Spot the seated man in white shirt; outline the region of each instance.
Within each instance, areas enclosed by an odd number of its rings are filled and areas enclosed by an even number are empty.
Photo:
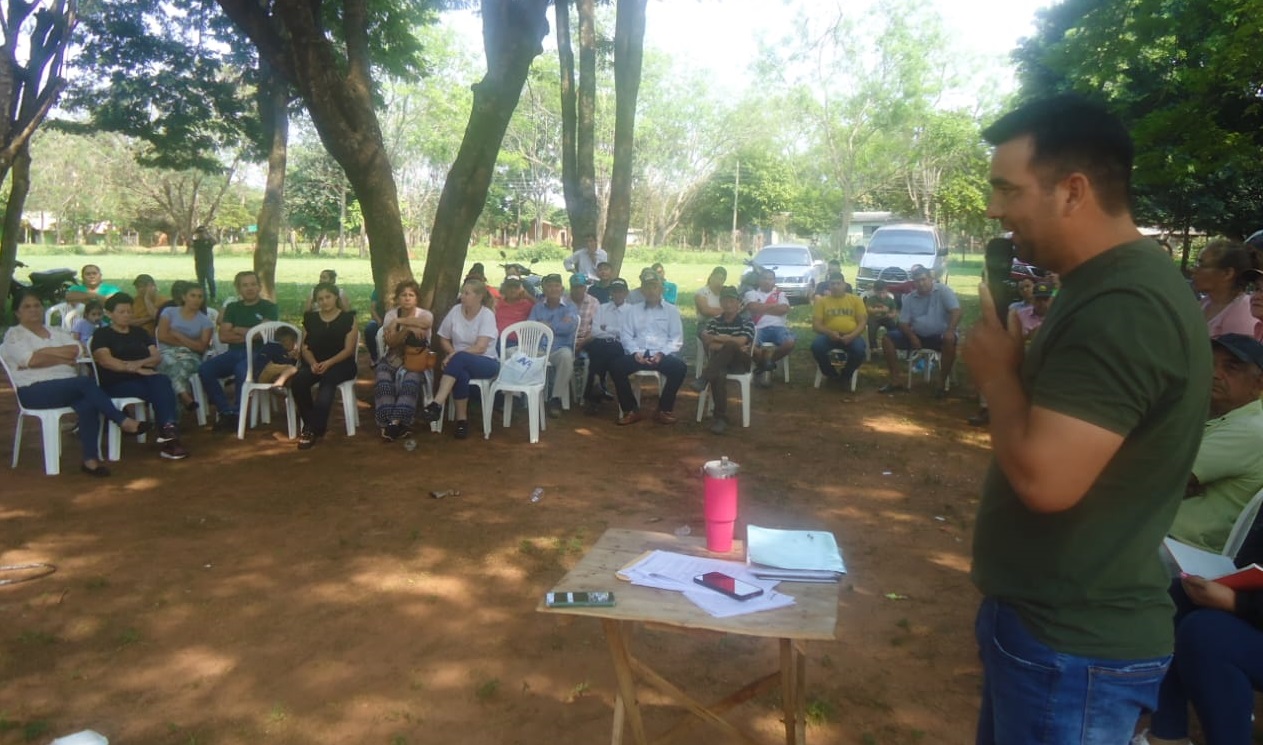
[[[678,420],[673,412],[676,395],[687,373],[687,364],[678,355],[683,343],[683,330],[679,309],[662,299],[662,280],[655,274],[645,274],[640,289],[645,302],[631,307],[622,324],[620,338],[625,354],[614,361],[610,369],[623,415],[617,422],[620,426],[635,424],[643,418],[631,387],[630,376],[635,372],[645,370],[657,372],[665,377],[655,420],[661,424],[673,424]]]
[[[755,323],[756,335],[754,355],[757,372],[765,374],[773,370],[777,362],[791,353],[796,343],[796,338],[787,326],[787,317],[791,309],[788,297],[775,286],[775,272],[765,269],[760,273],[758,287],[745,293],[745,308]],[[771,387],[770,376],[765,375],[759,384],[763,387]],[[763,348],[762,344],[773,344],[772,348]]]
[[[605,250],[598,248],[596,238],[589,238],[584,248],[577,251],[563,260],[563,265],[567,271],[574,273],[581,273],[588,277],[598,277],[598,264],[608,261],[608,256]]]

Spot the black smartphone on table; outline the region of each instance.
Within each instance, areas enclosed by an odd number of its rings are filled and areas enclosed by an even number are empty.
[[[744,601],[764,594],[763,589],[720,572],[709,572],[695,577],[693,582],[738,600]]]

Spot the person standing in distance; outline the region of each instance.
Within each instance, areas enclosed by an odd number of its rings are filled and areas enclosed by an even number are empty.
[[[1180,503],[1208,409],[1212,349],[1198,306],[1175,267],[1156,243],[1141,236],[1129,212],[1133,142],[1121,122],[1101,107],[1073,96],[1032,102],[1002,117],[982,133],[993,146],[988,214],[1011,232],[1020,259],[1061,274],[1061,291],[1028,349],[1002,326],[989,292],[982,287],[982,318],[969,335],[964,358],[989,406],[993,460],[985,479],[975,528],[972,579],[984,596],[974,626],[984,672],[977,744],[1116,745],[1129,742],[1140,714],[1154,708],[1173,645],[1172,604],[1158,550]]]
[[[202,286],[208,299],[213,306],[217,301],[217,290],[215,281],[213,249],[217,242],[206,226],[202,225],[194,230],[191,241],[191,246],[194,258],[197,283]]]

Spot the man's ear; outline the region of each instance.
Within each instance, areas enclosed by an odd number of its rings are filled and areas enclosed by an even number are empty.
[[[1091,184],[1086,175],[1080,172],[1072,172],[1060,181],[1056,188],[1063,216],[1068,216],[1081,209],[1090,201],[1095,201],[1095,195]]]

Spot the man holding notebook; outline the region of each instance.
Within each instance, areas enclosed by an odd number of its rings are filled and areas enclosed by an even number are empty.
[[[1172,607],[1158,549],[1181,501],[1207,412],[1211,358],[1206,325],[1188,287],[1163,250],[1138,232],[1129,212],[1132,143],[1121,122],[1096,105],[1070,96],[1030,103],[1003,117],[982,133],[993,146],[989,214],[1011,233],[1021,259],[1061,274],[1062,290],[1028,350],[1002,326],[989,292],[982,288],[982,318],[969,335],[964,359],[989,406],[993,462],[986,477],[975,528],[973,579],[984,595],[975,626],[984,673],[977,743],[1120,745],[1129,741],[1139,716],[1156,705],[1158,687],[1172,657]]]

